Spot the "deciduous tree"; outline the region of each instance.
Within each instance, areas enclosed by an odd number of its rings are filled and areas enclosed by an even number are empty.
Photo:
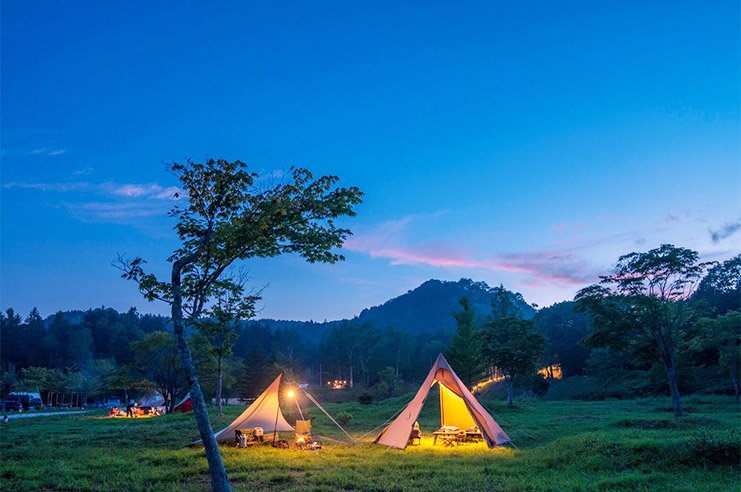
[[[504,376],[507,384],[509,405],[513,406],[514,388],[514,381],[517,376],[531,375],[537,371],[538,364],[548,342],[547,337],[539,332],[533,321],[520,319],[510,316],[487,324],[483,334],[485,342],[483,348],[484,357],[489,364],[496,367]]]
[[[715,319],[707,318],[702,318],[695,324],[694,329],[696,336],[691,343],[694,348],[699,350],[710,348],[717,349],[718,363],[728,374],[732,383],[736,400],[740,399],[739,384],[739,379],[741,367],[741,311],[732,311]]]
[[[585,338],[585,343],[593,347],[606,347],[626,352],[651,348],[656,359],[661,365],[667,377],[675,416],[682,415],[682,405],[677,383],[677,351],[683,340],[683,333],[690,325],[694,317],[688,301],[708,263],[699,263],[698,252],[666,244],[645,253],[630,253],[619,258],[614,274],[601,277],[601,283],[581,290],[576,296],[577,308],[589,313],[594,331]]]
[[[173,164],[170,169],[179,179],[187,205],[173,208],[169,215],[177,220],[176,229],[181,245],[168,260],[172,263],[170,279],[164,282],[144,270],[145,260],[119,258],[119,265],[124,271],[123,277],[135,281],[146,298],[162,300],[171,304],[171,318],[193,402],[195,416],[209,465],[212,489],[220,491],[231,490],[218,446],[213,434],[185,333],[185,326],[200,318],[225,271],[238,260],[271,257],[287,253],[297,253],[310,262],[332,263],[344,259],[335,249],[341,247],[350,230],[335,225],[338,217],[354,215],[353,207],[361,202],[362,194],[358,188],[335,188],[338,177],[326,176],[315,179],[306,169],[294,169],[278,183],[259,182],[257,173],[250,173],[243,162],[211,159],[204,163]]]

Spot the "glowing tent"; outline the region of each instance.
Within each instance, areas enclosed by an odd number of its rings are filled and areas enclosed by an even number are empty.
[[[165,399],[159,392],[155,392],[146,395],[139,400],[136,404],[139,408],[146,407],[150,407],[155,409],[160,412],[164,413],[165,409]]]
[[[190,393],[188,393],[181,402],[176,405],[173,409],[173,413],[184,413],[193,411],[192,401]]]
[[[441,420],[442,426],[453,426],[463,429],[474,426],[478,427],[489,449],[512,441],[497,423],[474,397],[453,371],[444,357],[440,354],[418,392],[412,401],[406,406],[398,417],[377,436],[375,443],[400,449],[406,448],[414,425],[433,385],[438,382],[440,388],[441,410]]]
[[[235,434],[235,429],[246,429],[258,427],[262,427],[264,432],[285,431],[293,431],[294,429],[285,419],[279,407],[279,388],[283,374],[280,374],[272,383],[240,416],[227,427],[216,434],[215,437],[218,440],[233,439]]]

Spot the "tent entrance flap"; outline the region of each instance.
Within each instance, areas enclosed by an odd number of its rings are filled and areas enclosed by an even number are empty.
[[[464,400],[449,389],[445,385],[441,383],[439,384],[440,396],[441,422],[441,427],[456,427],[460,429],[467,429],[476,425]]]

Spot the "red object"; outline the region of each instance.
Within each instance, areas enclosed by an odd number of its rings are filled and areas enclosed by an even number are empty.
[[[173,408],[173,412],[178,413],[184,413],[193,411],[192,400],[189,392],[182,401],[177,405]]]

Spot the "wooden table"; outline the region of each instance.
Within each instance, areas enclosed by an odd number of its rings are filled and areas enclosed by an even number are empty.
[[[441,430],[433,432],[434,439],[432,445],[436,444],[438,438],[440,438],[444,445],[451,446],[455,441],[459,440],[459,437],[463,431],[459,430],[455,431],[444,431]],[[477,442],[483,440],[483,434],[480,432],[473,432],[465,431],[465,442]]]
[[[460,430],[452,431],[447,431],[439,430],[432,433],[434,437],[433,441],[433,445],[435,445],[439,437],[444,444],[445,445],[452,445],[451,442],[456,440],[458,435],[461,431]]]

